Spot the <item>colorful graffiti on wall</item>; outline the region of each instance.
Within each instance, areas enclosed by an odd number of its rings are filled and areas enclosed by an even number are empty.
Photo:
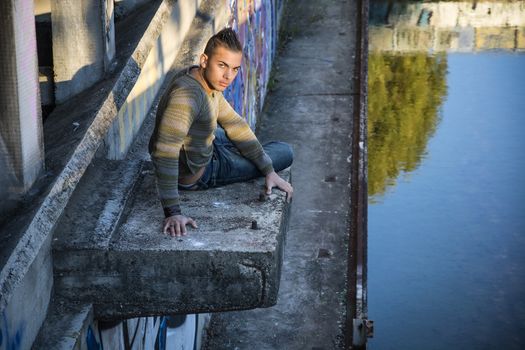
[[[161,350],[176,349],[197,349],[201,347],[202,329],[204,325],[208,322],[209,314],[194,314],[192,315],[179,315],[156,317],[147,317],[135,318],[113,323],[96,322],[89,326],[84,337],[80,350],[127,349]]]
[[[272,63],[276,52],[278,36],[278,19],[282,10],[283,0],[230,0],[230,6],[231,16],[229,25],[237,32],[244,49],[243,63],[239,75],[235,81],[224,93],[227,100],[234,106],[235,110],[247,120],[251,127],[255,129],[256,119],[262,108],[270,75]]]
[[[13,329],[11,329],[12,325],[8,317],[4,310],[0,319],[0,350],[16,350],[21,349],[27,346],[27,341],[24,342],[24,332],[26,327],[26,323],[24,321],[16,323],[16,327]]]

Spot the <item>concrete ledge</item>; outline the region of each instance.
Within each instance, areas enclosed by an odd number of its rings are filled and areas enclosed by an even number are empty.
[[[75,225],[75,219],[65,215],[57,230],[53,247],[56,291],[63,297],[78,302],[94,303],[96,318],[109,319],[141,316],[223,311],[273,306],[276,302],[279,284],[285,231],[288,219],[289,204],[285,202],[285,194],[277,191],[265,201],[258,199],[263,187],[263,179],[231,185],[205,191],[182,192],[183,205],[186,213],[197,221],[199,229],[191,229],[188,236],[178,239],[161,234],[163,216],[156,192],[155,181],[150,165],[145,165],[136,184],[129,184],[134,188],[132,200],[128,200],[116,228],[104,231],[102,240],[94,240],[90,235],[91,230],[84,231],[84,225],[94,226],[88,223]],[[102,216],[108,206],[99,204]],[[289,179],[289,171],[284,171],[281,176]]]
[[[62,300],[56,300],[51,303],[49,311],[45,322],[33,344],[32,350],[57,350],[84,349],[89,347],[81,343],[86,342],[88,332],[90,331],[90,326],[93,322],[93,307],[89,304],[74,304],[68,303]]]

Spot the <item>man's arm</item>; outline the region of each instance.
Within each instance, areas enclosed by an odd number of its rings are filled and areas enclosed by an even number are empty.
[[[191,89],[179,88],[171,91],[167,97],[165,110],[159,112],[151,145],[151,156],[155,170],[158,192],[165,216],[163,231],[174,236],[179,236],[186,233],[186,223],[196,227],[195,221],[182,215],[178,190],[179,160],[179,154],[184,140],[199,110],[200,95]]]
[[[284,180],[274,171],[271,158],[265,153],[263,148],[246,121],[240,116],[236,112],[221,94],[219,102],[219,110],[218,121],[225,130],[230,139],[240,151],[242,155],[254,163],[265,177],[266,187],[266,193],[270,194],[273,187],[277,187],[287,193],[287,201],[291,200],[293,192],[291,184]]]

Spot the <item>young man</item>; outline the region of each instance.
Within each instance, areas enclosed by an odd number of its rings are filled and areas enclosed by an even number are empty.
[[[200,59],[199,66],[192,66],[173,80],[159,103],[155,129],[150,140],[149,149],[155,169],[159,194],[165,215],[163,232],[172,236],[186,235],[186,224],[197,227],[196,221],[181,212],[178,189],[197,190],[250,179],[265,175],[266,193],[270,194],[273,187],[277,187],[287,193],[287,200],[291,199],[293,190],[292,186],[275,173],[291,165],[293,158],[292,150],[288,144],[280,142],[273,142],[261,145],[244,119],[238,115],[221,94],[234,80],[240,68],[242,59],[242,47],[234,31],[229,28],[225,28],[210,38]]]

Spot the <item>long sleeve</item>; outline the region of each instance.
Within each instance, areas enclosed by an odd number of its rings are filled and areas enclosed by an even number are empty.
[[[245,120],[241,116],[240,117],[226,100],[222,94],[220,94],[219,99],[218,123],[223,127],[228,137],[240,151],[243,156],[252,161],[263,175],[266,175],[274,170],[273,167],[271,158],[265,153],[263,148],[253,132]]]
[[[202,98],[195,89],[185,88],[174,88],[160,103],[157,116],[156,125],[150,144],[150,151],[157,179],[157,186],[161,202],[166,217],[181,214],[180,203],[178,188],[179,164],[179,154],[185,138],[192,124],[199,112],[200,100]]]

